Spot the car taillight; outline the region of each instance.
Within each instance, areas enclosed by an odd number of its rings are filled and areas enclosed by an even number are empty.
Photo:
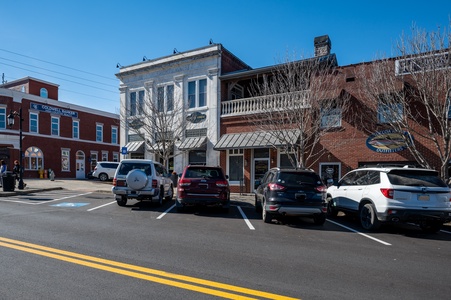
[[[228,182],[226,180],[222,180],[220,181],[216,181],[216,186],[219,187],[226,187],[228,186]]]
[[[117,186],[117,179],[115,178],[113,178],[113,186]]]
[[[191,184],[191,180],[187,179],[183,179],[179,180],[179,181],[178,185],[182,187],[190,186]]]
[[[153,181],[152,179],[152,188],[157,188],[158,186],[158,181],[154,179]]]
[[[325,193],[327,189],[327,187],[323,185],[319,186],[318,185],[315,189],[319,192],[321,193]]]
[[[276,183],[270,183],[268,186],[271,191],[282,191],[286,189],[286,187],[278,184]]]
[[[385,188],[381,188],[380,190],[381,192],[386,198],[393,199],[394,194],[394,190],[393,189]]]

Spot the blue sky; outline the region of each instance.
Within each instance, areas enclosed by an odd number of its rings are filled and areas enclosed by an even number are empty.
[[[431,31],[437,30],[437,26],[447,27],[451,13],[451,1],[356,1],[248,0],[206,1],[197,0],[147,1],[102,1],[0,0],[0,73],[9,82],[29,75],[60,85],[59,100],[114,113],[119,109],[118,81],[115,76],[117,62],[124,66],[141,62],[144,56],[151,59],[172,54],[174,48],[181,52],[208,45],[210,39],[221,44],[253,68],[268,66],[276,63],[292,52],[307,57],[313,56],[313,37],[328,34],[332,42],[332,52],[336,54],[340,65],[354,64],[372,60],[382,55],[393,56],[393,46],[403,32],[409,33],[413,23],[418,27]]]

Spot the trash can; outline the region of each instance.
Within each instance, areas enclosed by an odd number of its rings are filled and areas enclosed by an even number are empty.
[[[2,177],[3,185],[3,191],[14,191],[15,189],[15,175],[13,172],[9,171],[8,171],[4,173]]]

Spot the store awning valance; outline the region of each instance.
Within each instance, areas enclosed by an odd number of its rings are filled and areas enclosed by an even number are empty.
[[[144,141],[132,141],[134,142],[129,142],[129,143],[124,146],[127,147],[127,152],[130,153],[144,153]]]
[[[205,136],[201,137],[189,137],[184,140],[180,145],[178,148],[181,150],[197,149],[200,148],[205,145],[207,137]]]
[[[218,150],[237,149],[244,148],[242,149],[257,148],[280,147],[288,144],[292,145],[296,143],[299,138],[300,134],[300,130],[283,130],[285,131],[261,132],[263,131],[255,132],[240,133],[230,134],[224,134],[216,144],[213,149]]]

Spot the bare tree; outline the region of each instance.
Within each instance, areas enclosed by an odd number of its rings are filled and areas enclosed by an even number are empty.
[[[255,114],[248,115],[248,121],[259,131],[264,132],[268,143],[286,153],[292,153],[288,157],[293,167],[311,167],[327,150],[320,142],[322,135],[340,125],[342,116],[349,107],[349,95],[340,88],[340,77],[336,68],[336,60],[334,54],[302,60],[292,60],[288,59],[284,62],[275,66],[270,74],[264,74],[254,82],[251,93],[255,98]]]
[[[451,22],[447,29],[428,32],[413,26],[411,36],[402,35],[395,48],[399,54],[397,59],[389,58],[377,60],[362,70],[361,77],[364,83],[363,92],[370,96],[371,101],[368,105],[373,106],[374,110],[378,112],[378,119],[374,121],[396,131],[405,133],[403,137],[408,149],[420,166],[430,168],[434,166],[433,156],[439,157],[441,177],[446,180],[449,176],[448,169],[451,147],[450,101],[451,81],[451,59],[450,46]],[[433,149],[429,149],[427,145],[433,145]],[[436,155],[430,156],[430,150]]]
[[[120,114],[121,124],[128,132],[138,135],[141,140],[145,141],[146,151],[150,151],[155,155],[155,159],[159,159],[163,165],[167,166],[170,159],[181,153],[175,150],[175,144],[183,138],[186,127],[186,123],[183,118],[185,110],[183,101],[174,95],[173,85],[172,88],[165,87],[156,89],[157,94],[147,93],[137,94],[130,100],[128,105],[123,106]]]

